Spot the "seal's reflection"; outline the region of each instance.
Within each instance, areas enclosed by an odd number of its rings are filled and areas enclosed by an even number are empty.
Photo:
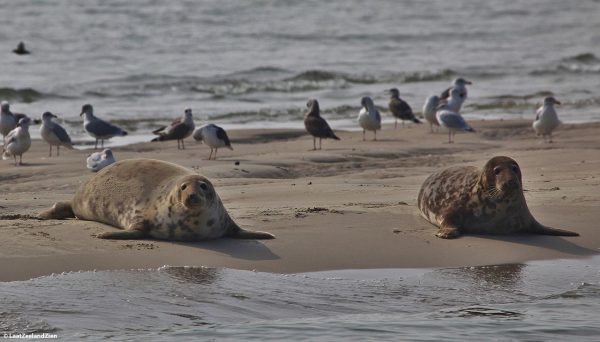
[[[215,268],[199,267],[167,267],[163,269],[167,274],[176,280],[188,283],[203,284],[211,284],[218,279],[219,275],[219,270]]]

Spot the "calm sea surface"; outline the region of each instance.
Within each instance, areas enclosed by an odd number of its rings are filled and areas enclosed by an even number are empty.
[[[504,341],[599,341],[600,332],[600,257],[581,260],[560,260],[496,266],[442,269],[401,270],[397,269],[336,271],[287,275],[225,269],[178,267],[163,267],[159,269],[70,273],[43,277],[25,281],[0,283],[0,332],[54,334],[64,340],[101,339],[154,341],[175,340],[285,340],[356,341],[374,340],[447,341],[483,340]]]
[[[38,116],[47,109],[61,116],[75,137],[84,137],[79,114],[83,103],[93,103],[97,114],[125,126],[140,138],[147,139],[151,129],[182,114],[184,108],[192,107],[198,124],[207,120],[229,127],[300,127],[307,98],[317,98],[334,128],[353,128],[361,96],[371,95],[379,106],[386,107],[385,89],[396,86],[416,112],[420,111],[425,98],[446,88],[454,77],[463,76],[473,81],[463,113],[466,118],[533,118],[535,108],[547,94],[553,94],[564,103],[558,112],[565,122],[599,121],[600,115],[600,2],[596,0],[566,1],[562,0],[418,1],[260,1],[209,0],[205,1],[105,0],[99,1],[22,0],[0,2],[2,25],[0,32],[0,98],[12,101],[14,111]],[[18,57],[10,52],[20,40],[25,41],[34,54]]]

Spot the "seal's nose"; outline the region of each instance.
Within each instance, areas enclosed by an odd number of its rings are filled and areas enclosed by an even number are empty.
[[[186,206],[195,206],[201,204],[202,200],[200,196],[197,194],[193,193],[188,196],[186,200]]]
[[[512,179],[510,180],[506,183],[507,187],[512,188],[517,188],[518,186],[518,181],[516,179]]]

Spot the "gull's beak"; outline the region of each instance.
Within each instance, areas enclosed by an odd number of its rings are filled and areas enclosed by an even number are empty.
[[[473,83],[470,81],[465,81],[466,84],[472,85]]]
[[[554,103],[560,105],[562,104],[560,101],[556,100],[555,99]]]
[[[85,113],[83,112],[81,112],[80,115],[81,116]]]
[[[58,118],[58,116],[54,114],[50,115],[54,118]]]

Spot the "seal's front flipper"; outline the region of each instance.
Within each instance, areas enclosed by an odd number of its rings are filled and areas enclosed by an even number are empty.
[[[460,236],[460,232],[457,228],[447,227],[440,227],[440,228],[437,234],[436,232],[436,237],[446,239],[452,239],[456,238]]]
[[[52,208],[42,212],[38,216],[39,218],[44,219],[57,219],[76,218],[74,213],[70,202],[56,202],[52,207]]]
[[[233,233],[228,237],[239,239],[273,239],[276,237],[275,236],[271,234],[266,232],[256,231],[250,231],[242,229],[237,230],[239,231]]]
[[[237,239],[273,239],[276,237],[271,234],[266,232],[256,231],[251,231],[245,230],[240,227],[229,217],[226,224],[228,227],[227,233],[224,236]]]
[[[537,222],[534,222],[531,227],[530,232],[534,234],[548,235],[559,236],[579,236],[579,234],[575,232],[553,228],[547,227]]]
[[[143,221],[141,224],[137,222],[129,225],[128,229],[124,230],[114,231],[102,233],[97,236],[98,238],[105,239],[118,239],[122,240],[139,239],[147,238],[147,234],[145,233]]]

